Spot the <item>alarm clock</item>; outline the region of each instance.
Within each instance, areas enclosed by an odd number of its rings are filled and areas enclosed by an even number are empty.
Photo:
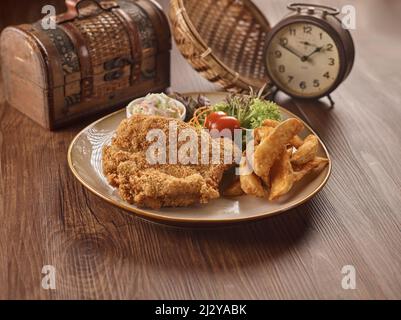
[[[269,33],[267,37],[265,51],[265,59],[268,75],[274,85],[280,90],[295,98],[317,99],[327,95],[333,105],[334,103],[329,94],[338,87],[347,77],[353,66],[355,53],[354,44],[350,32],[342,26],[342,22],[337,17],[339,10],[328,6],[296,3],[287,6],[292,12],[274,27]]]

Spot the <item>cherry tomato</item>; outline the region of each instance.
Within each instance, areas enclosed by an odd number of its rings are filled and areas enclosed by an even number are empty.
[[[222,137],[232,138],[235,129],[240,129],[240,122],[235,117],[229,116],[223,116],[219,118],[211,125],[210,130],[216,130],[220,133],[219,136]],[[223,129],[227,129],[231,132],[227,133],[222,133]],[[216,132],[212,132],[212,137],[216,136]]]
[[[226,113],[221,111],[216,111],[218,112],[213,112],[209,114],[206,118],[205,122],[204,127],[208,129],[211,129],[212,124],[216,122],[219,118],[226,116],[228,115]]]

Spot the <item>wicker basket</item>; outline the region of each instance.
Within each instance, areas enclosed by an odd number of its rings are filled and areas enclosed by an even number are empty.
[[[249,89],[249,87],[259,88],[269,82],[264,61],[264,48],[266,36],[270,29],[270,25],[260,10],[249,0],[170,0],[170,19],[175,40],[179,49],[185,58],[190,62],[194,69],[210,81],[222,85],[227,91],[239,91]]]

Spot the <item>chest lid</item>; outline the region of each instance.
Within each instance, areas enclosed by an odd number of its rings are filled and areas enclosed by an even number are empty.
[[[149,58],[153,57],[162,50],[170,50],[171,46],[169,27],[166,19],[160,8],[150,1],[119,0],[121,1],[66,0],[68,11],[56,17],[56,24],[54,29],[43,29],[41,21],[31,25],[23,25],[6,29],[2,38],[3,47],[14,46],[13,51],[18,52],[19,57],[15,57],[11,54],[7,54],[10,64],[9,71],[23,75],[27,80],[45,89],[51,89],[66,86],[66,95],[79,94],[83,99],[108,94],[116,90],[132,85],[141,78],[144,62],[149,67]],[[145,72],[148,77],[154,76],[151,72]],[[21,70],[28,71],[24,74]]]

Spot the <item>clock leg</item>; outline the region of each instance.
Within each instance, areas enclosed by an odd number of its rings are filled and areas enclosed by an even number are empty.
[[[330,108],[333,108],[335,104],[334,100],[332,99],[331,95],[327,95],[327,97],[330,103]]]
[[[275,89],[274,87],[274,91],[271,93],[270,100],[274,102],[275,102],[275,98],[277,94],[279,91],[280,90],[276,87]]]

